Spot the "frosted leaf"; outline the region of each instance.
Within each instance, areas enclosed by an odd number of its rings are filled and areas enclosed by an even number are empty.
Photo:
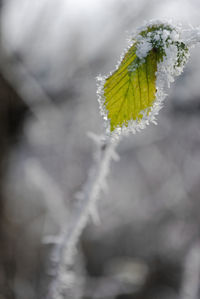
[[[151,122],[156,124],[156,117],[162,107],[166,94],[167,87],[174,81],[174,77],[180,75],[189,56],[189,51],[187,43],[181,36],[181,28],[173,26],[169,23],[157,21],[152,21],[136,31],[135,35],[129,40],[129,46],[124,52],[115,70],[106,76],[100,76],[97,78],[98,82],[98,90],[97,90],[100,112],[105,122],[106,133],[113,140],[117,139],[120,135],[127,135],[130,133],[135,133],[143,129]]]

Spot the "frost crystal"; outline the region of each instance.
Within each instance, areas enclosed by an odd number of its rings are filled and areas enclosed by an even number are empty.
[[[187,62],[189,55],[188,44],[181,35],[181,28],[179,27],[172,26],[171,23],[156,21],[152,21],[137,30],[130,40],[128,48],[125,50],[118,63],[115,70],[106,76],[98,76],[97,80],[98,82],[98,90],[97,90],[100,112],[105,122],[106,128],[106,134],[110,136],[113,141],[121,135],[126,135],[130,133],[135,133],[146,127],[151,122],[156,124],[156,117],[162,107],[166,94],[165,92],[170,85],[170,83],[174,81],[174,77],[180,75],[186,62]],[[136,59],[128,67],[128,71],[132,72],[137,69],[138,66],[142,64],[150,51],[154,49],[160,53],[160,57],[158,60],[156,76],[156,89],[155,100],[151,108],[141,111],[142,117],[141,119],[133,119],[126,122],[121,126],[117,126],[111,133],[110,120],[108,117],[108,112],[105,105],[104,85],[107,79],[118,69],[124,58],[127,52],[135,43],[136,47]]]

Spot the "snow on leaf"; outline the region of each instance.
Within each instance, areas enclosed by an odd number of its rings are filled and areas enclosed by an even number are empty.
[[[164,88],[174,80],[174,77],[180,74],[188,57],[188,49],[185,43],[181,40],[179,30],[167,23],[156,22],[149,24],[142,28],[132,40],[130,46],[123,56],[115,71],[108,76],[104,77],[99,77],[100,82],[98,90],[100,109],[107,126],[107,132],[111,137],[116,138],[122,133],[127,134],[130,132],[134,133],[139,130],[146,127],[150,121],[155,123],[155,117],[158,113],[161,107],[162,102],[165,97]]]

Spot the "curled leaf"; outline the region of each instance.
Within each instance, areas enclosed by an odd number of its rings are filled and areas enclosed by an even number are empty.
[[[100,77],[100,82],[98,90],[100,107],[101,112],[107,124],[107,133],[115,138],[122,133],[127,134],[130,132],[135,132],[145,127],[150,121],[155,123],[155,117],[158,113],[161,107],[162,102],[165,96],[164,90],[167,85],[174,80],[174,77],[180,74],[188,57],[188,49],[185,43],[181,40],[179,30],[168,24],[158,22],[152,23],[142,28],[132,40],[130,46],[123,56],[115,71],[105,77]]]

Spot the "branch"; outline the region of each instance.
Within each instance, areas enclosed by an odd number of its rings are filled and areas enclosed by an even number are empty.
[[[187,45],[192,47],[199,43],[200,43],[200,28],[198,27],[199,28],[195,28],[191,27],[193,28],[187,30],[183,30],[182,35],[182,36],[185,41],[185,42]]]
[[[200,273],[200,243],[198,242],[192,246],[186,256],[185,261],[183,277],[181,290],[180,295],[180,299],[198,299],[199,297],[199,293]]]
[[[90,135],[96,143],[98,150],[94,158],[94,165],[89,173],[88,179],[81,193],[81,199],[77,207],[70,225],[68,230],[62,232],[58,242],[55,246],[54,253],[54,259],[55,263],[54,268],[54,275],[51,283],[49,289],[47,296],[48,299],[55,299],[62,298],[62,294],[64,294],[67,287],[68,282],[66,281],[67,269],[69,267],[73,264],[73,261],[76,250],[76,245],[81,234],[83,230],[87,224],[92,212],[95,208],[96,202],[99,197],[100,192],[103,188],[105,184],[105,180],[109,172],[111,159],[118,160],[118,156],[115,151],[118,142],[111,143],[110,141],[102,141],[101,137],[91,134]]]

